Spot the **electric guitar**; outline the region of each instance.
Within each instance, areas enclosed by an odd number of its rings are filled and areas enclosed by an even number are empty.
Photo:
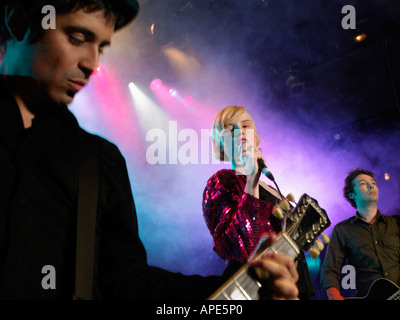
[[[331,223],[324,209],[320,208],[317,201],[304,193],[291,213],[291,208],[288,202],[284,200],[282,204],[273,211],[274,215],[285,219],[284,230],[278,234],[277,240],[272,246],[266,247],[261,244],[256,251],[255,256],[261,255],[269,251],[273,251],[286,254],[293,259],[298,256],[301,250],[309,250],[311,256],[316,257],[323,248],[323,244],[317,239],[324,229],[329,227]],[[254,270],[250,268],[245,264],[223,285],[213,294],[207,300],[258,300],[259,296],[258,292],[261,287],[261,283],[254,274]],[[329,241],[327,236],[323,235],[323,239],[326,244]]]
[[[377,278],[371,285],[369,289],[367,294],[363,297],[349,297],[345,300],[359,299],[372,300],[400,300],[400,287],[390,280],[385,278]]]

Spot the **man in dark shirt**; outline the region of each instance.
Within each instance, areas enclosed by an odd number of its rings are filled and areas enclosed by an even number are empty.
[[[372,172],[361,169],[357,169],[350,172],[345,180],[344,196],[357,211],[355,216],[336,224],[332,232],[331,239],[321,270],[321,285],[325,289],[329,299],[334,300],[339,300],[343,299],[340,293],[339,280],[341,269],[347,259],[348,264],[354,267],[356,272],[356,282],[357,296],[365,296],[374,280],[381,278],[386,278],[400,285],[400,263],[399,230],[396,217],[383,215],[377,208],[377,204],[379,192]]]
[[[129,299],[206,298],[226,280],[221,277],[184,276],[147,265],[146,253],[138,235],[137,218],[125,161],[116,146],[101,138],[90,134],[81,129],[67,106],[79,90],[83,88],[96,68],[104,48],[110,45],[113,33],[129,23],[136,16],[139,7],[135,0],[17,1],[0,0],[0,32],[3,59],[0,68],[0,232],[0,299],[72,299],[74,292],[78,199],[80,180],[81,141],[89,140],[99,150],[92,157],[98,165],[98,195],[96,215],[94,284],[89,289],[95,298]],[[295,283],[298,277],[292,260],[280,253],[253,261],[253,265],[268,272],[271,277],[266,289],[270,296],[295,299],[298,293]],[[55,20],[55,28],[44,29],[42,8],[50,6],[56,13],[55,17],[46,17]]]

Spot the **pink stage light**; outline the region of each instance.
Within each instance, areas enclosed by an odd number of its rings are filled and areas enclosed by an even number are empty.
[[[179,91],[175,88],[163,83],[161,79],[156,78],[150,82],[150,88],[153,92],[156,97],[163,108],[169,112],[179,112],[178,110],[182,108],[188,108],[192,106],[194,101],[192,96],[181,95]]]
[[[193,103],[193,97],[191,96],[187,96],[183,99],[182,103],[183,107],[187,108],[191,106]]]
[[[150,88],[152,91],[156,91],[160,89],[161,88],[163,84],[161,80],[159,79],[155,79],[153,80],[152,80],[150,84]]]
[[[171,88],[169,91],[170,95],[175,98],[175,96],[176,98],[178,94],[176,90],[176,89]]]

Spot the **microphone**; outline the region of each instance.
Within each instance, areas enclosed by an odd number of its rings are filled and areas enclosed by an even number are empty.
[[[259,168],[264,175],[272,181],[275,181],[275,179],[273,175],[269,169],[267,167],[262,159],[258,159],[258,164]]]

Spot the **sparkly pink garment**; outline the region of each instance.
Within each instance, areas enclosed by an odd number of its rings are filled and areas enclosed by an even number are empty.
[[[206,223],[214,240],[213,250],[225,261],[227,266],[233,261],[242,263],[246,262],[258,244],[263,232],[267,231],[272,232],[279,232],[279,221],[271,214],[272,210],[273,204],[244,192],[246,181],[246,176],[242,175],[237,175],[234,170],[224,170],[217,171],[208,181],[207,185],[203,193],[203,214]]]

